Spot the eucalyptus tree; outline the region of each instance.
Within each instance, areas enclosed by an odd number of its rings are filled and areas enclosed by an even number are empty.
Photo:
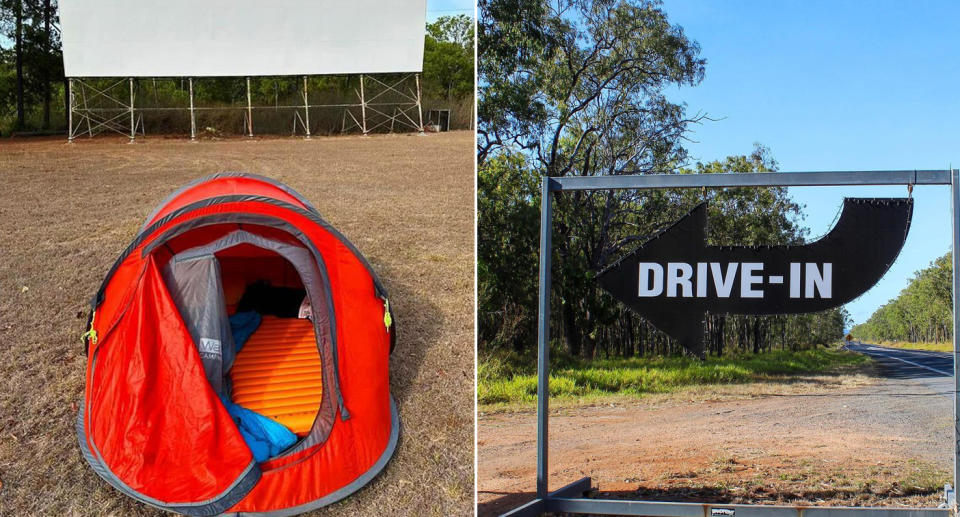
[[[670,102],[663,92],[670,86],[697,84],[703,77],[705,61],[699,57],[699,46],[685,35],[681,27],[671,24],[657,2],[624,0],[570,0],[546,3],[521,0],[485,0],[480,2],[480,90],[478,160],[481,168],[497,154],[521,153],[536,176],[581,176],[675,170],[687,157],[681,142],[686,129],[699,118],[687,116],[685,106]],[[647,193],[611,192],[599,194],[577,193],[556,198],[556,289],[564,339],[570,353],[592,356],[591,330],[602,309],[589,278],[621,247],[631,239],[625,233],[637,234],[634,224],[641,220],[650,223],[649,215],[662,215]]]
[[[897,297],[877,309],[867,321],[853,328],[852,333],[855,339],[870,341],[907,341],[944,342],[952,339],[952,268],[951,257],[949,253],[938,258],[927,267],[916,272],[907,285]]]

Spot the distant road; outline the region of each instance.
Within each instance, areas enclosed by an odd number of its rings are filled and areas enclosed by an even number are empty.
[[[849,350],[864,354],[879,362],[883,368],[885,375],[896,378],[945,377],[951,377],[953,373],[953,361],[951,353],[892,348],[853,341],[845,347]]]

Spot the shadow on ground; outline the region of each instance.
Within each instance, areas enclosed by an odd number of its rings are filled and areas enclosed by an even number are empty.
[[[889,506],[914,507],[905,500],[902,505],[898,498],[921,496],[938,496],[940,491],[914,490],[896,491],[892,490],[866,491],[851,488],[789,491],[767,489],[763,487],[745,492],[741,489],[705,487],[681,487],[662,489],[649,489],[641,487],[636,490],[606,491],[592,491],[586,495],[590,498],[613,500],[724,504],[763,504],[792,506],[803,500],[803,506],[815,506],[808,501],[830,501],[829,506],[843,506],[852,507],[869,505],[877,506],[869,501],[881,498],[890,500]],[[478,505],[478,517],[494,517],[531,501],[536,497],[534,492],[511,493],[488,491],[480,491],[480,495],[499,495],[501,496]],[[838,505],[836,501],[849,501]]]

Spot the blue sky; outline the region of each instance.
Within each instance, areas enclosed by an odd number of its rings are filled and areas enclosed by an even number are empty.
[[[750,1],[665,0],[664,7],[672,22],[683,26],[688,36],[699,42],[707,62],[705,79],[699,86],[671,90],[671,99],[687,102],[690,112],[702,111],[719,120],[696,126],[689,147],[695,160],[707,161],[733,154],[748,154],[755,142],[768,146],[783,171],[834,170],[941,169],[960,166],[960,40],[956,27],[960,16],[960,2]],[[896,263],[878,285],[847,307],[856,323],[864,321],[878,307],[898,294],[914,272],[949,250],[949,195],[947,187],[916,187],[914,219],[907,243]],[[827,233],[845,197],[906,196],[905,187],[867,188],[790,188],[793,198],[804,205],[811,238]]]
[[[474,15],[475,3],[473,0],[427,0],[427,21],[430,22],[434,21],[441,16],[452,16],[464,14],[472,17]]]

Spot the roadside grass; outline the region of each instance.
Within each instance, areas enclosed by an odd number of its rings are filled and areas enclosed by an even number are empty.
[[[693,387],[713,386],[781,380],[802,375],[832,373],[864,365],[870,361],[863,355],[834,348],[819,348],[802,351],[774,351],[717,358],[712,356],[703,361],[686,357],[666,357],[603,359],[586,361],[559,354],[552,362],[552,374],[550,378],[550,396],[559,401],[570,400],[591,401],[613,396],[623,398],[637,398],[651,394],[668,393]],[[511,354],[482,357],[478,365],[478,404],[491,406],[514,405],[529,406],[536,401],[537,385],[535,361]]]
[[[886,347],[914,350],[916,350],[943,352],[953,352],[953,346],[952,342],[944,342],[940,343],[932,342],[894,342],[882,341],[876,344]]]
[[[915,459],[885,461],[883,465],[869,465],[849,461],[841,466],[832,466],[812,459],[768,458],[758,462],[747,458],[717,457],[708,466],[680,472],[667,472],[637,489],[632,495],[649,498],[669,492],[676,501],[692,500],[741,504],[806,504],[840,506],[902,506],[923,507],[936,506],[942,502],[943,487],[950,479],[950,472],[934,464]],[[617,498],[617,494],[602,493],[598,496]]]
[[[937,493],[943,490],[944,484],[950,481],[950,474],[930,464],[915,460],[909,460],[909,469],[905,476],[898,482],[900,489],[906,493]]]

